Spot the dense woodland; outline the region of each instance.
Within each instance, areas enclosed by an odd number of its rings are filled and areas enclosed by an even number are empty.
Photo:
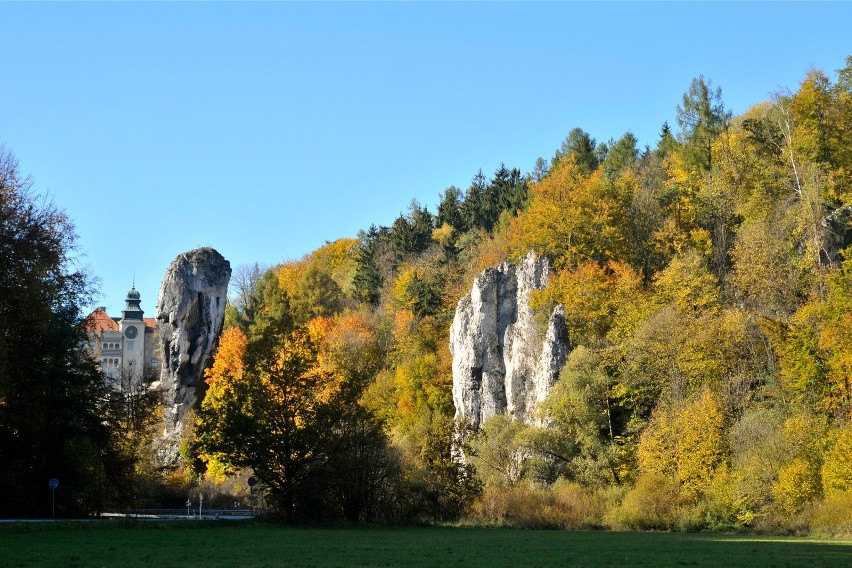
[[[16,310],[35,305],[64,333],[75,316],[83,284],[67,266],[74,239],[34,278],[48,286],[40,299],[11,295],[11,279],[31,266],[3,267],[0,307],[0,447],[4,482],[45,466],[39,449],[24,451],[20,442],[30,435],[48,444],[54,429],[76,427],[88,461],[68,468],[98,473],[98,485],[79,491],[77,510],[95,512],[105,498],[114,507],[184,499],[188,490],[243,496],[248,474],[260,481],[254,498],[289,522],[332,520],[406,522],[456,521],[523,526],[671,529],[718,528],[848,531],[852,508],[852,176],[852,57],[833,75],[811,70],[795,91],[780,92],[736,117],[725,107],[722,91],[702,76],[693,81],[677,106],[677,125],[663,124],[656,146],[639,148],[632,133],[601,143],[579,127],[571,131],[551,160],[539,159],[529,174],[502,165],[489,177],[480,170],[466,189],[445,188],[434,211],[416,202],[389,227],[373,226],[356,236],[330,242],[303,258],[271,267],[245,266],[237,269],[218,354],[207,374],[208,391],[181,449],[186,466],[178,471],[160,472],[145,450],[150,438],[150,397],[92,394],[90,412],[110,420],[88,420],[85,412],[61,424],[27,424],[19,392],[38,384],[42,398],[27,396],[26,404],[49,410],[63,404],[47,378],[59,364],[68,374],[68,386],[98,384],[96,373],[64,342],[56,360],[34,370],[14,327]],[[565,307],[571,351],[557,383],[540,409],[541,428],[494,416],[478,433],[454,423],[449,328],[457,302],[483,269],[532,250],[547,257],[554,270],[548,287],[534,294],[531,304],[545,319],[557,302]],[[7,220],[23,185],[6,152],[2,170],[2,248],[19,246]],[[57,334],[44,328],[44,342]]]

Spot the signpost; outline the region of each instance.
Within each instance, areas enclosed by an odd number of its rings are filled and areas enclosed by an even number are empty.
[[[253,489],[256,483],[256,479],[253,477],[249,477],[247,481],[248,486],[249,484],[250,492],[250,507],[253,513],[254,510]]]
[[[56,478],[50,478],[48,485],[52,492],[52,516],[55,520],[55,491],[57,487],[58,489],[59,484],[59,480]]]

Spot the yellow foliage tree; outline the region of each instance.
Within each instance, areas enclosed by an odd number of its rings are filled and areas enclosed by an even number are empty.
[[[569,342],[573,345],[593,345],[601,343],[614,327],[613,338],[623,337],[631,331],[647,313],[649,306],[642,287],[641,275],[622,261],[610,261],[604,267],[595,261],[584,261],[575,267],[558,270],[544,289],[532,291],[529,305],[548,317],[554,304],[563,304],[569,335]]]
[[[676,416],[673,426],[677,436],[675,446],[677,469],[677,478],[681,485],[685,497],[693,501],[710,488],[714,476],[724,469],[729,454],[725,432],[725,420],[721,406],[716,396],[710,390],[704,390],[695,400],[684,407]]]
[[[585,178],[573,158],[567,157],[558,162],[548,176],[531,186],[532,200],[527,210],[512,220],[509,239],[510,253],[514,256],[520,256],[531,250],[535,250],[553,259],[560,266],[573,266],[585,260],[596,260],[600,262],[623,259],[627,257],[627,243],[623,232],[630,196],[623,193],[624,186],[612,183],[600,169]]]
[[[837,429],[831,433],[831,445],[824,455],[821,473],[822,477],[823,490],[827,496],[852,490],[852,423],[848,423],[844,427]]]
[[[717,398],[710,390],[704,390],[693,400],[677,410],[660,407],[656,409],[648,426],[642,434],[637,451],[637,459],[641,472],[659,474],[677,480],[683,496],[686,500],[694,502],[710,488],[714,477],[724,470],[729,452],[725,432],[724,414]]]
[[[655,280],[656,292],[666,300],[674,303],[678,309],[685,313],[703,312],[716,308],[720,299],[718,286],[715,279],[709,272],[700,256],[695,251],[688,251],[683,254],[674,257],[666,268],[658,274]]]
[[[773,497],[782,510],[789,515],[795,514],[807,503],[819,495],[821,489],[819,471],[811,461],[797,457],[778,471],[778,480],[773,484],[772,491]]]

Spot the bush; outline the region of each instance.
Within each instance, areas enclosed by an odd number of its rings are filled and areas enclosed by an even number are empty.
[[[606,520],[609,525],[616,529],[649,530],[666,530],[674,528],[683,511],[683,502],[676,482],[658,473],[645,473],[637,481],[634,487],[627,492],[620,506],[607,513]]]
[[[832,493],[815,506],[810,518],[810,527],[813,533],[847,539],[852,538],[852,490]]]
[[[602,528],[605,509],[605,502],[601,495],[593,490],[560,479],[551,487],[532,486],[527,484],[512,486],[491,486],[486,489],[480,499],[474,503],[468,523],[520,528],[584,529]]]

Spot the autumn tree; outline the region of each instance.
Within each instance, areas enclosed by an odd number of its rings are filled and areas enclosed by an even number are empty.
[[[553,259],[560,265],[573,266],[585,260],[596,260],[600,262],[623,259],[627,249],[623,230],[629,196],[625,194],[625,186],[608,183],[600,170],[588,177],[584,176],[578,164],[568,157],[555,164],[549,176],[540,182],[531,186],[532,197],[528,209],[512,222],[512,253],[520,255],[532,249]]]
[[[303,519],[341,516],[353,521],[377,515],[380,492],[388,489],[395,466],[379,424],[368,411],[357,403],[363,379],[348,372],[339,372],[333,364],[336,348],[321,345],[327,341],[328,324],[318,321],[305,328],[296,328],[264,365],[246,364],[245,358],[249,342],[237,328],[231,328],[224,336],[214,365],[207,375],[209,388],[198,415],[196,449],[206,461],[215,460],[233,468],[249,468],[269,488],[271,496],[288,523]]]

